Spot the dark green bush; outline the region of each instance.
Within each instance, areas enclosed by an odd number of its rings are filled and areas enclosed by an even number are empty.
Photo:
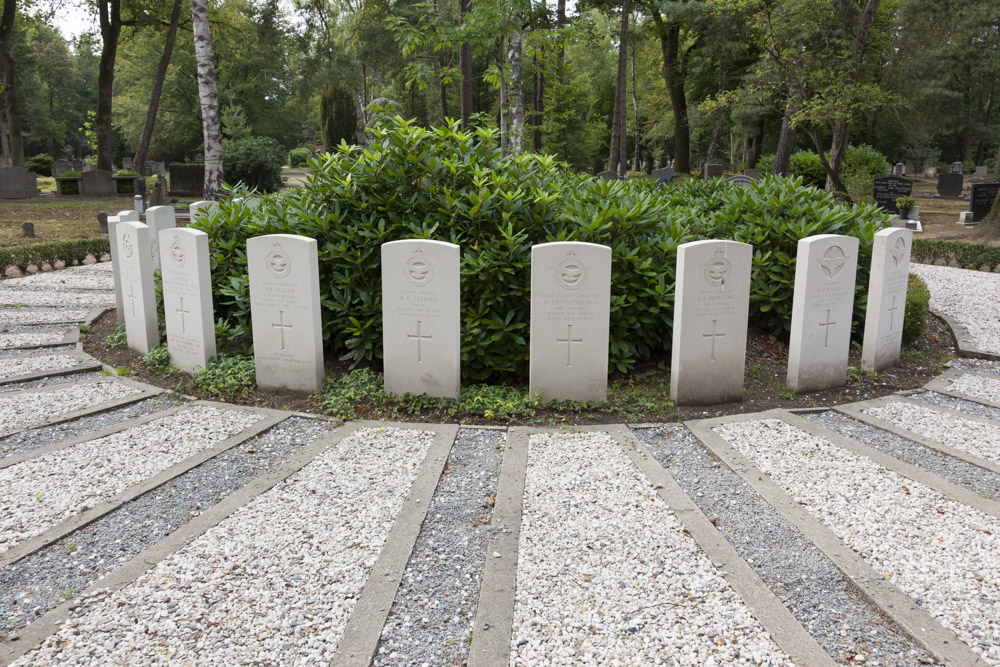
[[[852,197],[871,196],[874,178],[886,175],[891,167],[885,156],[875,149],[867,145],[854,146],[850,145],[847,149],[842,167],[841,179]],[[826,173],[818,155],[814,151],[803,150],[790,155],[789,171],[792,175],[802,177],[805,184],[821,189],[825,187]],[[774,161],[774,155],[760,157],[756,168],[766,174],[771,172]]]
[[[239,184],[263,192],[271,192],[279,190],[282,186],[281,171],[285,156],[284,150],[277,141],[269,137],[250,137],[242,139],[225,142],[223,148],[223,159],[225,179],[230,184]]]
[[[80,182],[77,180],[63,180],[57,182],[59,189],[59,194],[64,195],[75,195],[79,194],[79,188]]]
[[[346,87],[339,83],[331,83],[326,86],[321,94],[319,112],[319,126],[327,150],[331,151],[342,142],[353,145],[357,131],[357,113],[355,97]]]
[[[255,379],[255,363],[252,355],[234,355],[221,358],[214,362],[210,362],[208,368],[196,375],[192,380],[192,384],[202,395],[219,397],[250,396],[256,386]]]
[[[926,331],[929,308],[930,293],[926,284],[918,275],[911,273],[909,277],[902,333],[902,345],[908,346],[915,342]]]
[[[44,262],[53,263],[59,259],[70,265],[74,259],[81,263],[88,254],[100,259],[101,253],[109,253],[109,242],[107,238],[93,238],[64,241],[58,241],[35,243],[22,246],[0,248],[0,271],[4,270],[9,266],[14,266],[23,271],[30,264],[40,265]]]
[[[954,264],[961,268],[976,270],[1000,271],[1000,247],[962,241],[949,241],[934,239],[918,239],[913,240],[912,256],[915,261],[930,264],[941,262],[947,265]]]
[[[44,153],[33,156],[25,162],[25,168],[30,171],[42,176],[52,176],[52,168],[54,164],[54,158],[48,154]]]
[[[800,150],[790,155],[788,170],[791,175],[800,177],[806,185],[823,189],[825,185],[826,172],[817,154],[807,150]],[[770,173],[774,162],[774,155],[768,155],[760,158],[758,162],[757,169],[766,174]]]
[[[314,156],[313,150],[307,147],[298,147],[289,151],[288,158],[289,166],[296,167],[302,167],[307,166],[308,160]]]

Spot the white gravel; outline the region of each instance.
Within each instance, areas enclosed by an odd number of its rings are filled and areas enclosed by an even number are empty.
[[[950,380],[948,390],[996,403],[1000,403],[1000,379],[972,374],[964,374]]]
[[[95,383],[77,384],[70,384],[54,390],[34,392],[19,392],[0,397],[0,433],[35,425],[44,424],[50,418],[58,418],[67,414],[140,393],[140,389],[112,379],[107,379]]]
[[[95,270],[89,268],[75,268],[58,271],[36,274],[7,280],[2,283],[4,287],[56,287],[72,289],[98,289],[113,290],[113,277],[110,272]]]
[[[878,573],[884,575],[991,664],[1000,664],[1000,529],[1000,520],[971,508],[925,486],[779,420],[770,419],[723,425],[715,430],[827,526]]]
[[[918,274],[927,284],[930,290],[930,307],[955,321],[965,326],[979,349],[1000,355],[1000,274],[949,267],[914,263],[910,267],[911,272]]]
[[[262,419],[263,415],[204,406],[195,406],[157,420],[21,462],[0,471],[0,553],[97,504],[109,500],[126,489],[239,432]]]
[[[531,435],[517,567],[517,581],[510,665],[792,665],[787,657],[694,542],[652,486],[607,433],[561,434]]]
[[[0,305],[29,306],[86,307],[111,306],[115,304],[113,291],[106,292],[97,290],[69,291],[63,289],[55,290],[47,290],[24,288],[13,288],[4,286],[0,288]]]
[[[6,349],[58,343],[66,338],[66,332],[60,331],[46,331],[48,332],[28,333],[18,333],[0,334],[0,348]]]
[[[895,401],[885,405],[864,409],[865,413],[955,449],[961,450],[995,462],[1000,462],[1000,425],[991,425],[967,419],[948,413],[902,401]]]
[[[200,665],[307,664],[331,662],[348,619],[429,447],[433,433],[413,430],[363,429],[336,444],[292,477],[255,499],[117,593],[89,601],[38,649],[23,656],[15,665],[93,664],[98,665],[196,664]]]
[[[62,354],[41,354],[37,355],[0,358],[0,379],[6,379],[19,376],[51,371],[57,371],[69,369],[82,365],[88,360],[78,356]]]
[[[45,308],[32,308],[0,307],[0,325],[44,324],[51,323],[83,321],[89,309]]]

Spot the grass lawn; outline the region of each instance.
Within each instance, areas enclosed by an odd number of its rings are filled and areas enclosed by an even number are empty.
[[[117,197],[68,197],[60,198],[49,196],[15,200],[0,200],[0,247],[10,247],[45,241],[70,240],[106,236],[101,232],[97,219],[98,213],[104,212],[112,215],[122,210],[132,209],[134,205],[133,197],[129,195]],[[34,223],[35,233],[41,239],[29,239],[22,236],[21,225],[27,222]]]

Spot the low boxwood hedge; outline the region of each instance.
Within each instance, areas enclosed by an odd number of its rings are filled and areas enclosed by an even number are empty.
[[[62,260],[67,264],[71,264],[73,260],[81,262],[90,254],[99,259],[102,254],[109,252],[109,242],[107,238],[93,238],[64,241],[43,242],[14,247],[0,248],[0,272],[11,266],[15,266],[23,272],[31,263],[39,267],[43,262],[53,263],[58,260]]]

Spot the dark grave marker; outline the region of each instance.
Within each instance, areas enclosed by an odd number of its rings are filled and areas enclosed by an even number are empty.
[[[755,181],[760,181],[763,177],[762,173],[756,169],[748,169],[744,171],[744,175],[754,180]]]
[[[675,177],[675,171],[670,166],[659,169],[654,169],[651,174],[658,184],[663,186],[671,184]]]
[[[939,174],[938,178],[937,191],[940,196],[947,197],[957,197],[961,195],[962,190],[964,183],[964,177],[962,173],[950,173],[944,174]]]
[[[899,197],[906,196],[910,196],[912,191],[913,181],[896,176],[888,176],[875,179],[874,181],[873,196],[878,206],[888,213],[892,214],[899,213],[895,201]]]
[[[755,183],[754,179],[746,175],[734,175],[726,179],[727,182],[732,183],[736,185],[746,187],[754,184]]]
[[[980,222],[989,214],[996,199],[1000,191],[1000,182],[995,182],[991,183],[972,184],[971,208],[973,222]]]

